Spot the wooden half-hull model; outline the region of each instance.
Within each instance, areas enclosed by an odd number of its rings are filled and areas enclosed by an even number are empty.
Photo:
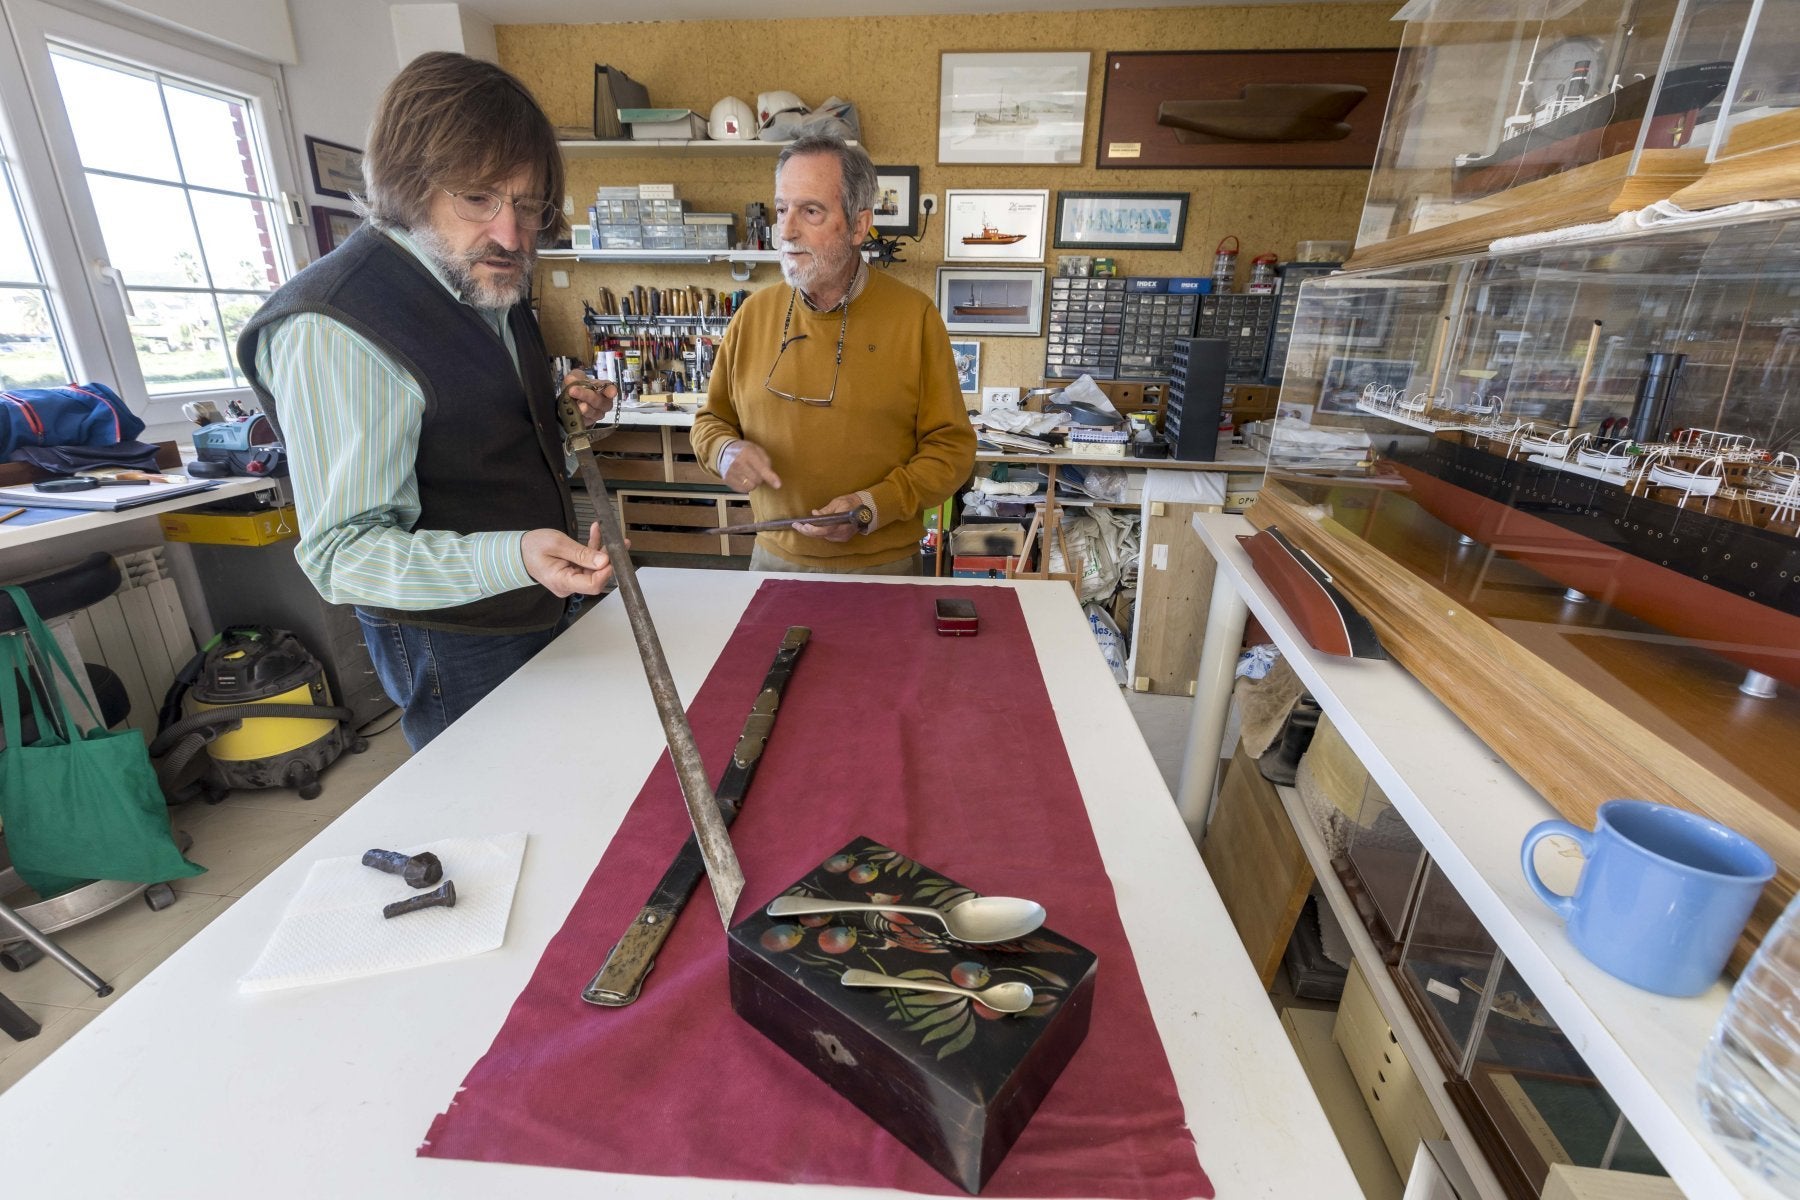
[[[1732,63],[1720,61],[1673,69],[1662,76],[1660,89],[1656,77],[1641,78],[1573,107],[1565,99],[1540,106],[1535,115],[1544,118],[1505,138],[1491,154],[1459,156],[1452,170],[1451,194],[1458,200],[1474,199],[1547,177],[1567,169],[1632,151],[1642,131],[1646,149],[1673,149],[1685,145],[1692,136],[1701,111],[1721,94],[1729,81]],[[1648,129],[1641,129],[1648,111]]]
[[[1343,119],[1367,97],[1368,89],[1360,85],[1342,84],[1245,84],[1239,99],[1161,102],[1156,123],[1175,129],[1177,140],[1185,144],[1327,142],[1345,139],[1353,128]]]

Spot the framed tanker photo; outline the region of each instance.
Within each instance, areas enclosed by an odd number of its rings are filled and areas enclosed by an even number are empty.
[[[937,303],[951,338],[985,335],[1041,336],[1046,272],[1045,268],[1004,269],[937,268]]]
[[[944,262],[1044,262],[1049,194],[1048,190],[1010,190],[972,191],[950,190],[945,193],[945,239]]]

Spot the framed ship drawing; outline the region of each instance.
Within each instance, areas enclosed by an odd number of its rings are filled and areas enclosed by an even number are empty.
[[[945,262],[1040,262],[1044,260],[1049,194],[1047,190],[1005,190],[973,191],[948,190],[945,199]]]
[[[1397,58],[1393,48],[1277,51],[1115,52],[1107,54],[1096,163],[1099,168],[1368,168],[1373,165]]]
[[[1046,270],[1042,268],[998,269],[937,268],[936,300],[948,332],[953,338],[980,335],[1041,336]]]
[[[1075,165],[1081,162],[1091,55],[1086,52],[1031,52],[1023,53],[945,53],[941,55],[938,163]]]

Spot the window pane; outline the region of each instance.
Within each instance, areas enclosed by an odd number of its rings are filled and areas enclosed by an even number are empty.
[[[268,203],[192,191],[191,198],[213,287],[271,290],[281,282],[273,241],[274,216]]]
[[[0,282],[42,282],[26,240],[19,203],[11,181],[9,167],[0,159]]]
[[[166,83],[164,93],[185,179],[188,184],[240,192],[266,194],[251,147],[250,116],[246,105]]]
[[[211,295],[129,291],[135,314],[128,322],[149,393],[232,387],[232,378]]]
[[[245,386],[246,382],[238,369],[236,355],[236,345],[244,327],[268,298],[267,293],[241,294],[221,293],[217,297],[221,314],[224,321],[226,337],[226,349],[235,382],[238,386]]]
[[[56,337],[46,294],[40,289],[0,288],[0,389],[58,386],[69,382],[70,372]]]
[[[57,53],[52,55],[59,85],[84,167],[175,180],[180,178],[158,88],[152,80]]]
[[[87,178],[110,263],[122,272],[128,284],[136,286],[204,287],[209,285],[183,188],[137,182],[89,174]]]

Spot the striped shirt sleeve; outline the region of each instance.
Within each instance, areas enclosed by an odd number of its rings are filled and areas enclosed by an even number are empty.
[[[300,529],[296,560],[327,602],[429,611],[536,584],[523,567],[520,532],[460,533],[413,529],[421,511],[414,470],[424,409],[423,395],[410,374],[366,339],[338,321],[320,314],[300,313],[272,324],[259,340],[257,369],[275,400],[290,462]]]

